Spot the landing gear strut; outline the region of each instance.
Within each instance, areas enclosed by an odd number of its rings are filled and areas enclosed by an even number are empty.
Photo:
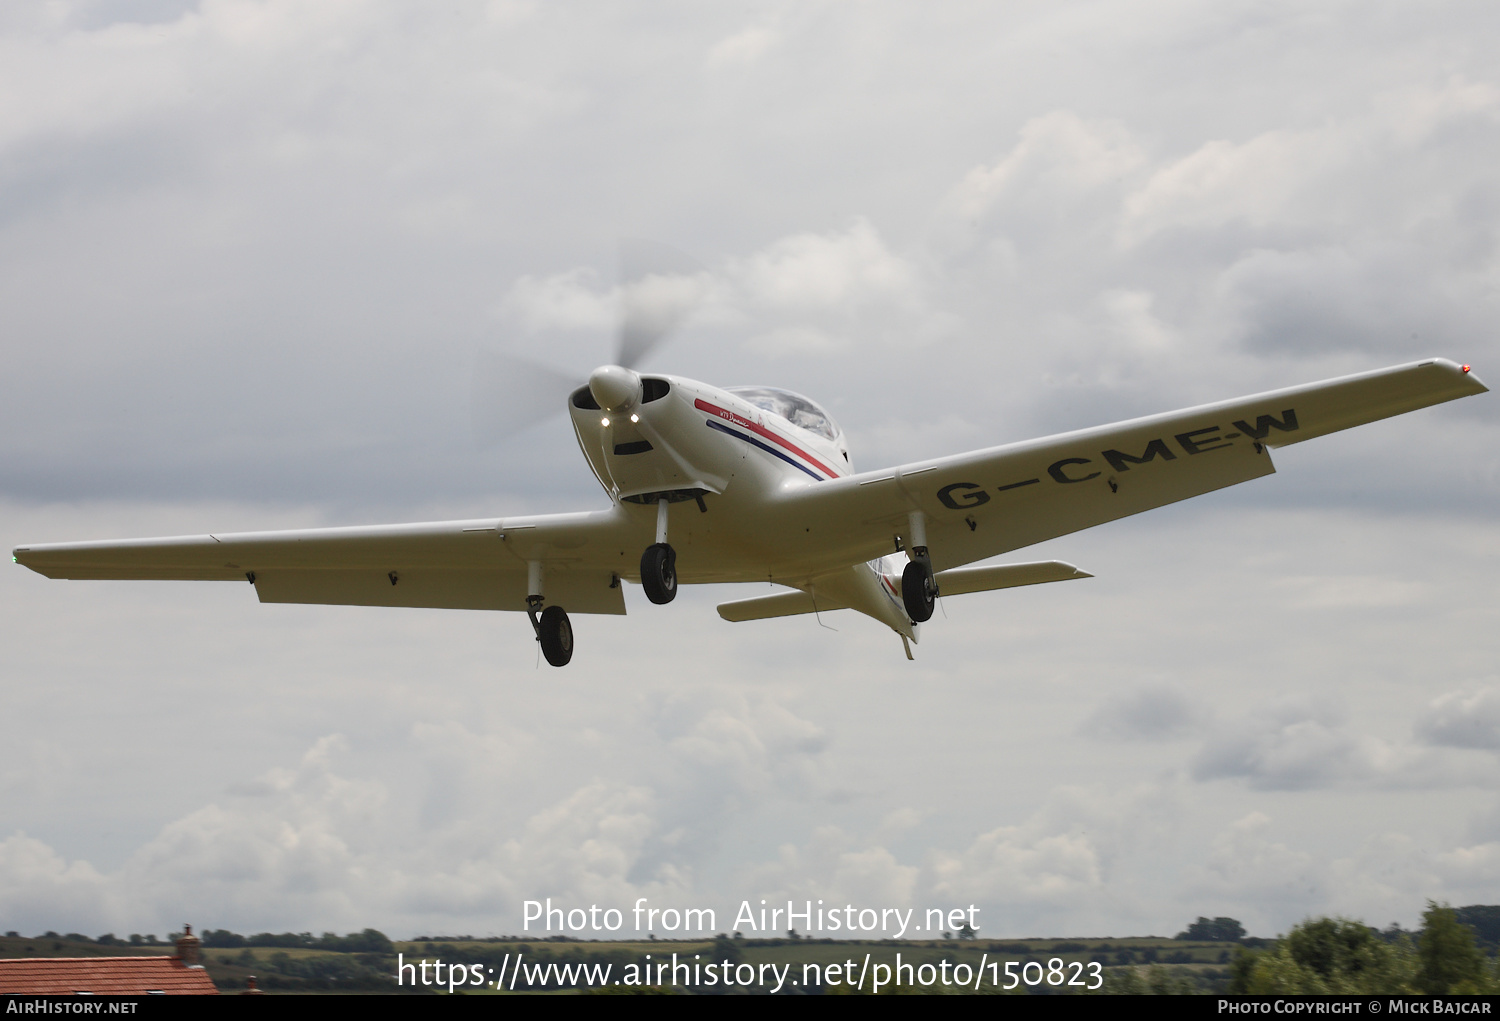
[[[675,569],[675,552],[667,542],[668,499],[663,498],[658,503],[656,542],[643,553],[640,566],[641,583],[649,600],[656,604],[670,603],[675,597],[677,589],[677,579]]]
[[[932,617],[938,592],[934,574],[926,543],[925,526],[925,516],[918,510],[909,515],[910,536],[908,555],[911,561],[903,571],[902,582],[902,597],[904,606],[913,623],[925,622]]]
[[[574,646],[573,634],[568,616],[562,607],[554,605],[543,609],[538,618],[537,607],[541,601],[541,596],[528,597],[528,612],[544,657],[551,666],[560,667],[567,665],[571,658]]]
[[[561,667],[569,664],[574,646],[573,634],[568,616],[562,606],[552,605],[542,609],[544,598],[542,592],[542,564],[534,561],[528,564],[528,581],[527,612],[543,654],[549,664],[555,667]]]

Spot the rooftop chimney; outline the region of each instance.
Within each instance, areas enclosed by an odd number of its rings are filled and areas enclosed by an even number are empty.
[[[183,935],[176,940],[177,957],[185,967],[200,966],[200,957],[199,950],[201,942],[192,932],[191,925],[185,925]]]

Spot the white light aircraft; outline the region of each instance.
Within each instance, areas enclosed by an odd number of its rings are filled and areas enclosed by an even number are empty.
[[[638,373],[623,359],[595,370],[566,400],[579,445],[613,505],[597,512],[411,524],[20,546],[14,560],[53,579],[249,580],[261,601],[527,611],[547,662],[565,666],[574,651],[569,613],[625,613],[622,581],[639,582],[652,604],[671,603],[680,583],[774,582],[792,590],[721,604],[719,614],[732,622],[852,607],[899,633],[908,656],[938,597],[1090,576],[1067,563],[1052,562],[965,566],[1065,534],[1270,474],[1272,449],[1487,390],[1466,365],[1434,359],[1065,434],[856,474],[844,435],[824,409],[797,393],[770,387],[717,388],[676,376]]]

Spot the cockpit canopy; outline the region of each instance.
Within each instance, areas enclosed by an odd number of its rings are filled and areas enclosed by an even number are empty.
[[[785,389],[770,387],[751,386],[747,387],[729,387],[726,391],[754,406],[783,418],[795,425],[835,442],[839,440],[841,431],[824,409],[810,399]]]

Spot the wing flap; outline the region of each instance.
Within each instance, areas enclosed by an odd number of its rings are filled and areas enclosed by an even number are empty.
[[[437,569],[394,571],[331,569],[273,569],[255,574],[255,588],[262,603],[292,603],[520,611],[526,609],[527,581],[526,570]],[[608,571],[559,569],[548,571],[545,577],[546,604],[562,606],[570,613],[625,614],[623,590],[618,578]]]

